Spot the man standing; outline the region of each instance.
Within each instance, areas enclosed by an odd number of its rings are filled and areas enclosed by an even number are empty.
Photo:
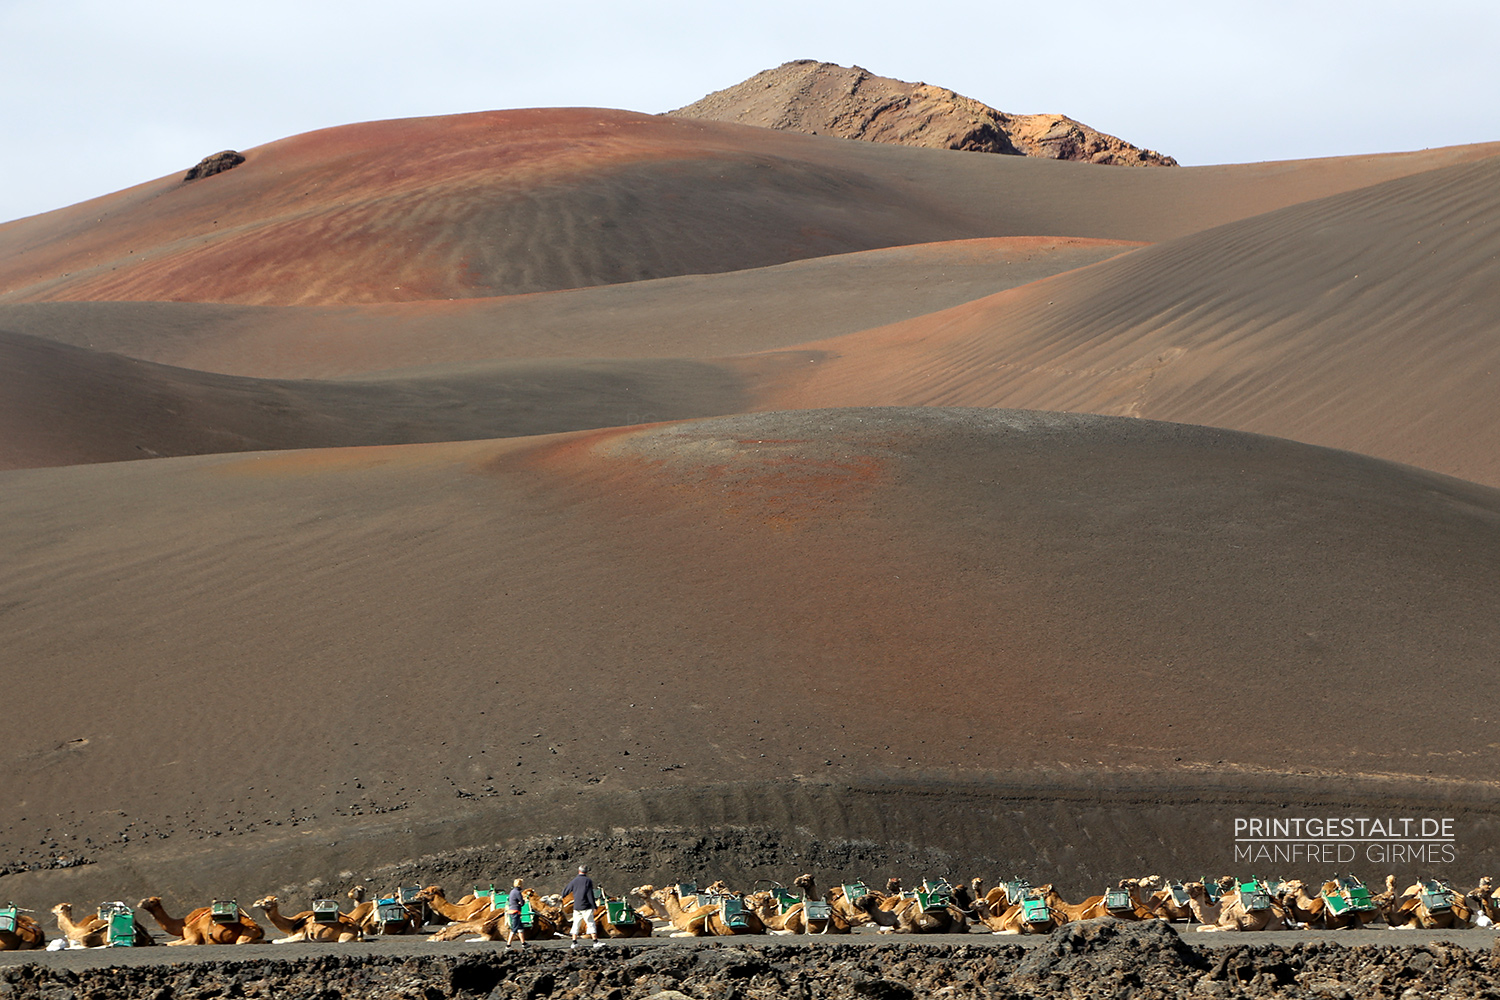
[[[521,948],[525,948],[527,944],[524,934],[524,928],[522,922],[522,913],[525,902],[524,895],[522,891],[523,880],[518,878],[513,881],[513,886],[509,893],[504,907],[506,930],[506,947],[510,948],[513,937],[520,939]]]
[[[597,905],[594,884],[588,874],[589,866],[583,865],[578,868],[578,874],[563,891],[563,897],[572,896],[573,914],[570,948],[577,948],[580,928],[585,928],[588,935],[593,941],[593,948],[599,948],[602,944],[598,941],[595,911]]]

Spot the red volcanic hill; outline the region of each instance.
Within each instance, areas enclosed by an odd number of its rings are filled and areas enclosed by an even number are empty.
[[[167,177],[72,207],[0,226],[0,303],[76,300],[163,300],[275,305],[326,305],[495,296],[736,270],[867,249],[981,237],[1041,236],[1160,241],[1304,200],[1480,155],[1473,149],[1302,163],[1164,171],[1116,171],[1021,157],[972,157],[945,151],[859,143],[704,121],[579,109],[511,111],[369,123],[324,130],[246,150],[244,164],[201,180]]]
[[[1174,158],[1135,146],[1062,115],[1011,115],[943,88],[875,76],[860,68],[800,59],[784,64],[669,113],[673,116],[723,121],[875,142],[935,148],[1031,156],[1108,165],[1145,166],[1177,166]]]

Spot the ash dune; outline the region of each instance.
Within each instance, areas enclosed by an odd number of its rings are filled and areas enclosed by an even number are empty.
[[[747,407],[749,382],[775,381],[776,373],[806,362],[800,353],[721,366],[689,359],[601,359],[495,362],[335,381],[251,379],[170,367],[0,332],[0,470],[203,454],[510,437],[734,412]]]
[[[1303,200],[1483,155],[1480,147],[1306,163],[1136,171],[1018,157],[997,157],[838,140],[738,125],[591,109],[494,112],[352,125],[302,135],[246,151],[243,165],[191,183],[174,176],[0,227],[0,303],[76,300],[176,300],[264,305],[327,305],[495,296],[744,269],[882,247],[983,237],[1062,236],[1156,242]]]
[[[793,387],[769,394],[762,406],[886,405],[1001,406],[1128,415],[1246,430],[1364,453],[1500,486],[1500,185],[1500,158],[1491,157],[1259,215],[911,321],[806,346],[834,356]]]
[[[1089,852],[1053,839],[1046,817],[1063,803],[1109,801],[1136,780],[1161,779],[1135,823],[1177,792],[1204,802],[1324,801],[1301,774],[1336,768],[1344,796],[1421,779],[1489,788],[1496,705],[1488,680],[1499,635],[1500,491],[1359,456],[1222,430],[1098,416],[920,408],[773,413],[519,440],[179,459],[0,473],[0,595],[12,663],[6,702],[23,725],[10,732],[0,857],[82,849],[101,864],[7,877],[15,887],[152,884],[160,892],[293,879],[509,838],[659,826],[809,827],[829,841],[880,838],[1014,859],[1045,854],[1094,877],[1152,852],[1105,823]],[[1282,725],[1231,723],[1252,705],[1294,714],[1317,730],[1312,744],[1289,739]],[[1161,850],[1197,859],[1213,853],[1180,827]],[[1354,709],[1378,727],[1316,725]],[[940,802],[969,818],[932,823]]]
[[[0,306],[0,329],[177,367],[265,378],[321,378],[406,368],[482,361],[571,358],[716,357],[766,350],[864,329],[946,308],[1135,249],[1140,244],[1105,240],[1039,237],[982,239],[888,248],[714,275],[693,275],[550,293],[452,301],[328,307],[275,307],[176,302],[54,302]]]
[[[876,76],[861,68],[799,59],[760,73],[739,84],[711,94],[669,114],[876,142],[1130,166],[1176,166],[1176,160],[1151,150],[1145,150],[1062,115],[1011,115],[943,88]]]

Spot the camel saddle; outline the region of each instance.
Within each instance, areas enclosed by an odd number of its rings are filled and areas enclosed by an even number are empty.
[[[19,910],[13,903],[0,909],[0,932],[14,933],[18,925]]]
[[[494,899],[496,894],[495,886],[492,883],[487,889],[478,885],[473,886],[472,895],[477,899]]]
[[[1173,882],[1168,885],[1167,890],[1174,905],[1178,907],[1185,907],[1189,906],[1190,900],[1190,896],[1184,884],[1180,882]]]
[[[1134,905],[1128,890],[1116,887],[1117,888],[1106,888],[1103,902],[1106,910],[1119,912],[1134,911]]]
[[[1256,912],[1270,908],[1271,904],[1271,896],[1264,883],[1256,878],[1248,881],[1237,883],[1241,904],[1246,912]]]
[[[804,917],[806,922],[828,920],[831,915],[831,905],[825,901],[808,899],[804,901]]]
[[[1041,924],[1049,922],[1052,916],[1049,908],[1045,900],[1037,890],[1030,890],[1026,896],[1020,900],[1023,919],[1029,924]]]
[[[688,882],[676,883],[675,888],[676,892],[680,900],[685,900],[699,895],[697,883],[695,882]]]
[[[1331,893],[1326,891],[1321,894],[1330,913],[1335,916],[1341,916],[1347,911],[1366,912],[1373,911],[1378,908],[1367,887],[1357,878],[1351,875],[1337,878],[1333,880],[1337,888]]]
[[[605,899],[604,904],[606,908],[606,917],[608,922],[616,926],[634,926],[637,922],[638,917],[635,910],[627,900],[621,899]]]
[[[720,903],[720,916],[726,926],[735,929],[743,928],[749,925],[750,915],[745,909],[743,900],[737,897],[725,896]]]
[[[395,896],[377,899],[376,914],[378,924],[383,927],[405,924],[410,919],[410,914],[405,905]]]
[[[1002,882],[1001,886],[1005,892],[1007,901],[1012,904],[1020,902],[1027,896],[1031,889],[1029,881],[1017,877],[1009,881]]]
[[[99,918],[106,923],[106,945],[110,947],[133,947],[135,943],[135,926],[133,910],[124,902],[109,902],[100,905],[98,912]]]
[[[313,901],[312,908],[315,922],[322,924],[335,924],[339,922],[340,908],[336,899],[318,899]]]
[[[1421,903],[1430,913],[1451,910],[1454,895],[1451,889],[1441,881],[1428,879],[1421,882],[1422,890],[1420,894]]]
[[[778,914],[783,916],[797,905],[803,902],[801,897],[791,891],[781,887],[776,887],[772,891],[777,904]]]
[[[411,904],[419,902],[418,898],[422,890],[420,885],[413,885],[409,887],[398,887],[395,894],[397,899],[404,904]]]
[[[212,922],[219,924],[230,924],[239,922],[239,908],[237,902],[233,900],[214,900],[211,904],[211,909],[210,913]]]
[[[953,895],[953,887],[943,880],[932,882],[924,880],[915,894],[918,902],[924,912],[937,912],[946,908]]]

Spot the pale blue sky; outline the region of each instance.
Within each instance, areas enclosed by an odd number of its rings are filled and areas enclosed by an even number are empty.
[[[667,111],[793,58],[861,65],[876,74],[943,85],[1011,113],[1060,112],[1193,165],[1402,150],[1500,139],[1500,2],[1467,0],[1215,3],[1172,0],[912,3],[770,0],[752,5],[642,0],[633,3],[339,2],[268,0],[233,5],[152,0],[0,0],[0,222],[57,208],[185,169],[210,152],[252,146],[309,130],[364,120],[528,106],[606,106],[649,112]]]

